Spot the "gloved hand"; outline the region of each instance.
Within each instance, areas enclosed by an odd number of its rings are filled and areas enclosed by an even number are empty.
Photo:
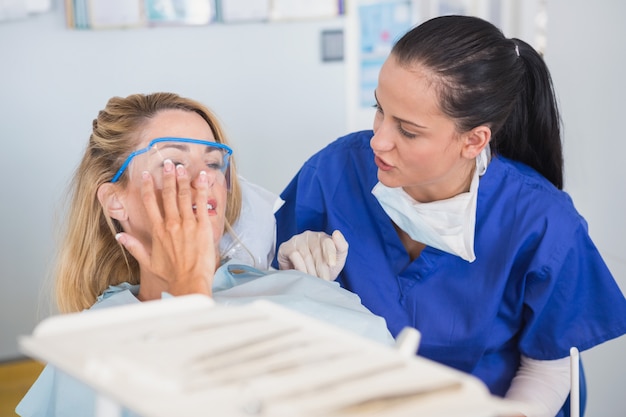
[[[343,268],[347,257],[348,249],[348,244],[341,232],[336,229],[331,236],[323,232],[306,231],[300,234],[294,236],[280,245],[277,258],[280,270],[291,269],[295,269],[321,278],[330,281],[335,280]]]

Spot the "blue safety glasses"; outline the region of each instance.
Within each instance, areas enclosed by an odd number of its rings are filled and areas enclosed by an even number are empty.
[[[147,147],[132,152],[126,159],[111,181],[113,183],[117,182],[121,176],[127,169],[132,161],[135,160],[135,164],[139,164],[142,171],[148,171],[158,180],[162,175],[163,162],[168,159],[176,165],[182,165],[191,173],[201,170],[228,180],[229,159],[232,154],[232,149],[226,145],[219,143],[195,139],[171,137],[163,137],[152,140]]]

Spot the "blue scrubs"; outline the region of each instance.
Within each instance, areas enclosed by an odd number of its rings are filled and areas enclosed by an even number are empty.
[[[420,355],[475,375],[484,381],[495,395],[504,395],[518,367],[521,354],[537,360],[551,360],[569,356],[569,348],[575,346],[581,351],[626,333],[626,301],[588,234],[586,222],[575,209],[570,197],[529,167],[501,157],[494,158],[479,183],[475,235],[475,259],[473,263],[431,247],[426,247],[412,263],[389,218],[371,192],[377,181],[377,169],[369,142],[374,132],[363,130],[338,139],[309,159],[280,196],[285,202],[277,213],[277,247],[293,235],[308,230],[331,232],[339,228],[350,245],[345,267],[338,279],[342,286],[359,295],[364,305],[376,314],[384,317],[394,337],[407,325],[422,331]]]
[[[388,330],[384,319],[374,315],[361,304],[358,296],[343,289],[337,283],[325,281],[297,271],[276,271],[264,272],[245,265],[235,264],[231,262],[220,267],[216,273],[213,285],[213,298],[219,305],[240,305],[264,299],[343,328],[381,343],[390,345],[395,342]],[[16,408],[16,413],[23,417],[86,417],[94,415],[96,394],[92,388],[51,366],[46,366],[37,380]],[[124,283],[109,288],[98,300],[92,309],[99,309],[140,302],[136,297],[140,286]],[[138,417],[134,413],[128,410],[122,410],[123,417]]]

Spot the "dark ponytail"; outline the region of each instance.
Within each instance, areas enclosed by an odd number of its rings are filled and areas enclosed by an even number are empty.
[[[543,59],[530,45],[519,39],[513,39],[519,50],[520,58],[525,63],[525,70],[522,79],[522,86],[517,96],[513,110],[498,134],[493,145],[496,152],[506,157],[518,160],[532,167],[538,171],[558,188],[563,189],[563,156],[560,132],[560,116],[549,71]]]
[[[427,21],[408,32],[394,46],[392,54],[400,64],[408,67],[419,65],[431,71],[437,86],[443,112],[454,119],[460,131],[467,131],[477,126],[486,125],[492,129],[491,149],[493,153],[524,163],[538,171],[559,189],[563,188],[563,159],[560,132],[560,118],[550,74],[541,56],[529,44],[517,39],[507,39],[497,27],[479,18],[467,16],[442,16]]]

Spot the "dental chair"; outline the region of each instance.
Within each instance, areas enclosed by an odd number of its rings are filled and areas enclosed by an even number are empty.
[[[275,252],[275,226],[274,209],[279,197],[266,189],[249,181],[243,177],[239,175],[242,197],[242,207],[240,217],[232,226],[234,234],[227,231],[220,242],[220,254],[229,259],[235,259],[239,263],[247,265],[263,270],[269,269]]]

